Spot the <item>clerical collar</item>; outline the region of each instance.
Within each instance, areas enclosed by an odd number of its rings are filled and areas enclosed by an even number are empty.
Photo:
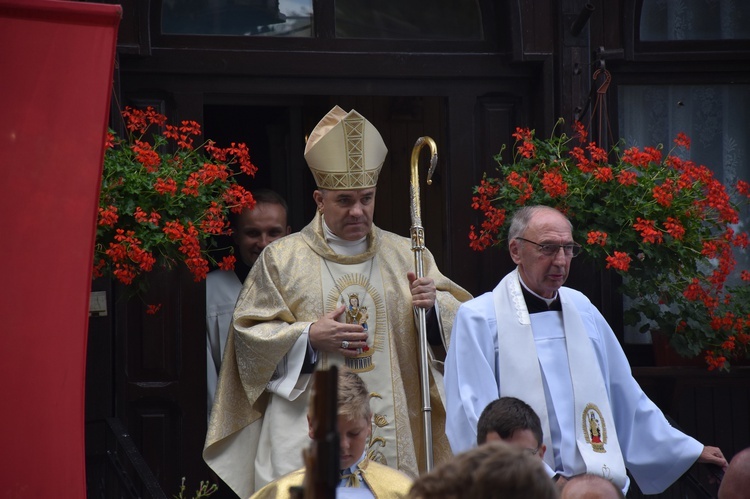
[[[340,255],[352,256],[361,254],[365,252],[367,248],[367,235],[356,241],[349,241],[345,240],[333,233],[327,225],[322,215],[322,225],[326,242],[334,252]]]
[[[528,288],[521,277],[519,272],[519,280],[522,287],[522,291],[527,307],[529,314],[551,311],[561,311],[562,309],[558,291],[553,298],[545,298],[539,295]]]

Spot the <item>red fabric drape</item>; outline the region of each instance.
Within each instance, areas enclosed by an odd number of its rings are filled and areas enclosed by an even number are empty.
[[[0,301],[0,455],[0,496],[16,498],[85,497],[84,404],[86,342],[94,239],[105,136],[110,99],[117,30],[121,16],[121,6],[47,0],[0,0],[0,241],[0,287],[2,294]]]

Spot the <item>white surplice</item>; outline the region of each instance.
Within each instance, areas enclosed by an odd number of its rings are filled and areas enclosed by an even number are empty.
[[[214,400],[222,359],[231,325],[232,315],[243,284],[234,271],[218,269],[208,273],[206,281],[206,324],[207,340],[206,344],[207,362],[207,409],[209,417]]]
[[[626,466],[644,493],[653,494],[663,491],[685,472],[697,459],[704,447],[699,442],[672,427],[658,408],[644,393],[633,377],[626,357],[615,335],[600,313],[583,294],[568,288],[561,288],[560,293],[578,310],[596,355],[590,362],[596,362],[601,370]],[[482,410],[492,401],[503,395],[499,387],[497,323],[492,293],[487,293],[461,305],[456,318],[445,367],[446,409],[447,413],[446,432],[454,452],[462,452],[476,445],[476,425]],[[573,406],[573,390],[568,363],[564,333],[560,325],[560,312],[550,311],[531,315],[534,340],[541,369],[550,426],[550,438],[555,468],[547,471],[568,477],[587,472],[576,443],[576,425],[581,424]],[[501,323],[512,319],[508,316],[500,319]]]

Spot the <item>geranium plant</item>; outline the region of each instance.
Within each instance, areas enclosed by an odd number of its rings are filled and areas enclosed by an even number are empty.
[[[624,324],[668,335],[672,348],[684,357],[703,356],[709,369],[729,369],[731,359],[746,358],[750,339],[750,272],[736,268],[735,252],[746,251],[749,242],[747,233],[737,231],[740,205],[748,202],[750,184],[740,180],[730,189],[716,179],[710,169],[679,157],[679,153],[689,151],[690,139],[679,133],[672,150],[664,154],[661,146],[623,149],[622,141],[607,151],[588,141],[585,127],[575,122],[573,138],[561,133],[546,139],[537,138],[533,130],[516,128],[512,162],[503,162],[502,152],[496,156],[498,176],[486,176],[475,188],[472,207],[482,213],[481,225],[470,230],[470,247],[479,251],[491,246],[506,246],[505,236],[512,214],[521,206],[541,204],[557,208],[570,218],[574,227],[573,238],[583,246],[583,255],[604,269],[611,269],[622,276],[621,293],[629,298],[624,314]]]
[[[213,236],[229,234],[228,213],[240,213],[244,207],[253,208],[254,202],[251,193],[235,181],[238,175],[254,176],[257,169],[250,159],[248,148],[245,143],[232,143],[229,147],[220,148],[211,140],[195,143],[201,134],[200,125],[193,121],[182,121],[180,125],[167,124],[167,118],[150,107],[144,110],[127,107],[122,112],[126,133],[126,137],[118,137],[112,129],[107,135],[99,207],[94,264],[94,277],[109,276],[140,291],[145,283],[144,276],[156,268],[170,268],[183,263],[198,282],[205,278],[211,263],[225,269],[232,269],[236,258],[230,254],[217,263],[212,256]],[[157,306],[151,305],[148,311],[154,313]]]

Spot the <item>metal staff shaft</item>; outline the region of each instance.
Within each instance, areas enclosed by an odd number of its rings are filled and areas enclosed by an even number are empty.
[[[427,178],[428,186],[432,183],[431,178],[437,163],[437,146],[432,138],[424,136],[418,138],[413,148],[411,156],[411,176],[410,191],[412,224],[410,229],[412,246],[415,259],[415,272],[418,279],[424,276],[422,253],[425,248],[424,241],[424,230],[421,219],[420,193],[418,169],[419,155],[423,146],[428,145],[431,152],[431,158]],[[420,361],[420,372],[425,450],[426,460],[426,471],[430,472],[433,467],[433,456],[429,375],[426,312],[424,308],[417,307],[418,333]]]

